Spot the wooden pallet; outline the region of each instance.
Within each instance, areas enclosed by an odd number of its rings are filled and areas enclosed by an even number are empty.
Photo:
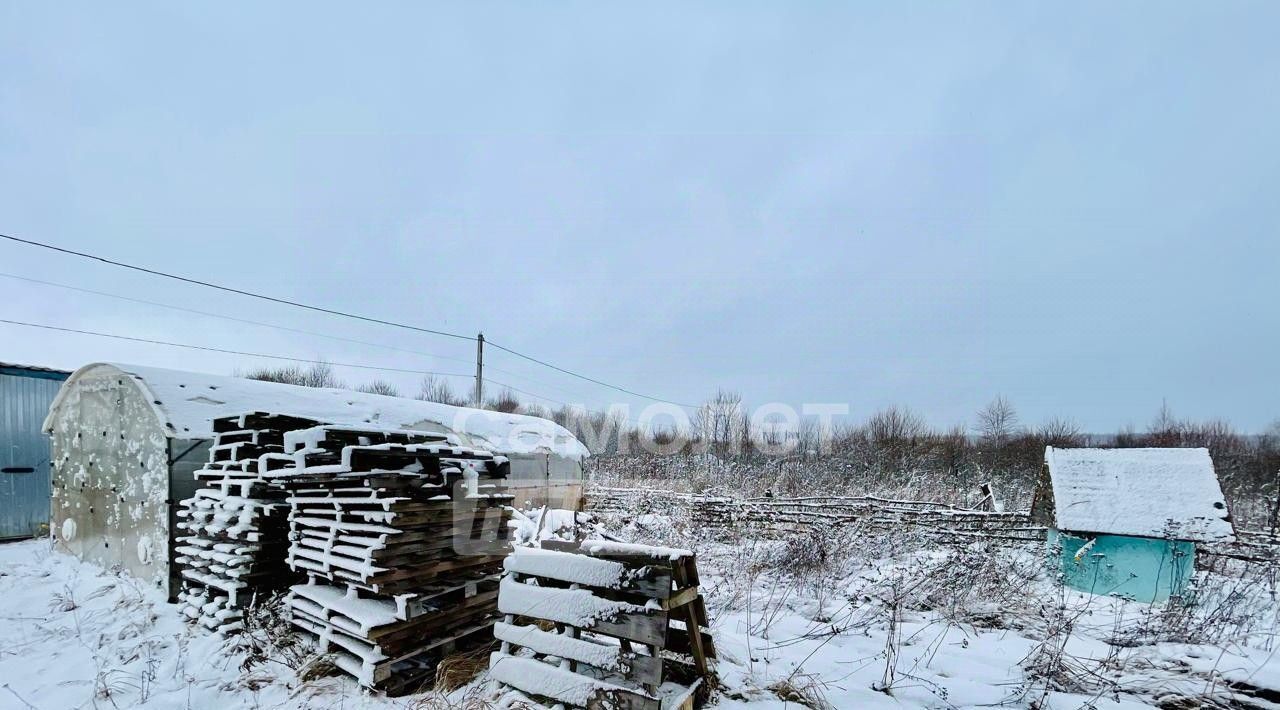
[[[499,573],[509,550],[510,497],[502,489],[508,469],[505,459],[482,450],[454,445],[443,436],[400,431],[381,434],[352,427],[319,427],[285,435],[283,454],[262,456],[259,471],[287,492],[290,543],[286,563],[312,580],[306,585],[294,585],[288,599],[293,625],[335,655],[337,665],[368,687],[391,692],[412,687],[442,651],[468,639],[489,639],[496,616]]]
[[[542,549],[517,548],[504,564],[507,574],[500,587],[499,610],[505,618],[493,628],[502,648],[490,657],[490,676],[534,703],[587,708],[609,707],[630,710],[660,710],[692,703],[695,688],[710,674],[716,652],[711,636],[705,630],[709,621],[699,592],[695,557],[687,551],[596,542],[574,543],[545,542]],[[691,661],[686,672],[679,656],[687,656]]]
[[[335,664],[368,686],[391,693],[411,691],[432,673],[438,656],[461,645],[492,644],[501,565],[508,552],[509,495],[503,486],[510,467],[505,457],[455,443],[443,434],[328,425],[299,417],[255,412],[214,421],[216,435],[209,462],[196,476],[204,485],[179,513],[175,558],[184,589],[178,595],[192,621],[227,633],[239,630],[246,601],[259,592],[292,586],[287,600],[292,626],[335,658]],[[300,576],[311,580],[306,584],[294,584]]]
[[[224,634],[240,631],[243,607],[257,594],[278,591],[297,580],[284,563],[288,545],[287,504],[282,490],[260,475],[258,458],[283,451],[284,434],[291,428],[315,427],[315,420],[258,412],[214,420],[215,437],[206,465],[194,475],[204,485],[178,508],[171,557],[181,587],[176,596],[184,616],[197,624]]]
[[[433,680],[436,665],[441,658],[458,650],[467,650],[493,643],[492,630],[494,619],[488,618],[454,630],[448,635],[423,639],[409,651],[398,656],[373,657],[374,647],[355,636],[320,623],[306,616],[295,614],[290,619],[298,633],[311,641],[317,651],[330,655],[337,667],[353,677],[361,684],[394,697],[428,688]]]
[[[452,587],[443,586],[396,598],[370,594],[353,586],[345,589],[321,580],[293,586],[286,600],[292,624],[315,639],[322,652],[338,653],[337,665],[368,687],[389,692],[395,688],[412,686],[414,672],[420,668],[420,660],[427,656],[454,648],[458,643],[490,629],[496,620],[497,577],[492,575],[470,579]],[[491,634],[481,634],[479,640],[491,640]]]

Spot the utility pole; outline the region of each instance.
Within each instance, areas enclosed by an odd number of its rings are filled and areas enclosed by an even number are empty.
[[[477,335],[476,372],[475,379],[474,404],[475,408],[483,408],[483,358],[485,338],[482,332]]]

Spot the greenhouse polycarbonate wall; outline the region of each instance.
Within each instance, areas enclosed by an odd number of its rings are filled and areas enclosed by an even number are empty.
[[[116,371],[106,370],[80,375],[68,384],[50,421],[53,459],[53,534],[59,549],[108,568],[117,567],[165,589],[168,579],[169,503],[169,441],[147,394],[134,380]]]
[[[548,454],[507,454],[510,464],[509,492],[515,496],[515,505],[527,508],[545,505],[552,507],[573,510],[581,510],[583,506],[584,483],[582,462]]]
[[[47,533],[50,509],[50,444],[41,427],[50,405],[68,374],[40,369],[0,365],[0,539],[36,536]]]

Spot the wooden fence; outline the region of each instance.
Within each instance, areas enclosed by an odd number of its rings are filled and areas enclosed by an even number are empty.
[[[873,496],[814,496],[791,498],[770,497],[748,498],[693,494],[656,489],[640,489],[588,486],[585,497],[585,511],[633,518],[645,515],[677,512],[713,535],[746,529],[766,537],[779,537],[837,525],[857,525],[867,529],[912,531],[930,537],[953,540],[982,539],[1012,544],[1045,541],[1047,529],[1032,522],[1029,511],[999,511],[961,508],[942,503],[891,499]],[[1238,530],[1236,542],[1198,544],[1198,551],[1207,556],[1239,560],[1248,563],[1280,563],[1280,536],[1258,531]]]
[[[737,498],[681,493],[661,490],[587,487],[585,509],[590,512],[627,516],[670,513],[677,510],[689,517],[690,522],[713,532],[748,528],[767,537],[781,536],[836,525],[854,525],[883,530],[911,528],[925,534],[960,538],[980,538],[1022,542],[1044,541],[1045,529],[1032,524],[1027,510],[1007,512],[963,509],[939,503],[888,499],[873,496],[851,497],[832,496]]]

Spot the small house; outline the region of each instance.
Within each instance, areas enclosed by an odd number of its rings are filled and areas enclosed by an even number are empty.
[[[512,486],[520,488],[516,504],[563,495],[554,505],[573,507],[581,501],[582,463],[588,451],[567,429],[545,419],[339,389],[315,388],[132,365],[93,363],[72,372],[49,407],[42,427],[52,438],[52,533],[60,549],[108,567],[117,566],[138,578],[172,589],[172,537],[180,501],[193,496],[197,486],[194,474],[209,458],[214,419],[258,411],[290,415],[332,424],[446,433],[463,443],[508,457]]]
[[[1043,474],[1034,498],[1031,513],[1033,521],[1049,528],[1050,549],[1057,552],[1064,583],[1069,587],[1094,594],[1122,596],[1140,602],[1156,602],[1184,594],[1194,572],[1196,543],[1234,541],[1234,529],[1209,452],[1203,448],[1069,449],[1047,447]]]
[[[0,540],[33,537],[47,532],[50,508],[50,442],[41,429],[41,424],[62,383],[71,373],[67,371],[28,365],[0,363]]]

